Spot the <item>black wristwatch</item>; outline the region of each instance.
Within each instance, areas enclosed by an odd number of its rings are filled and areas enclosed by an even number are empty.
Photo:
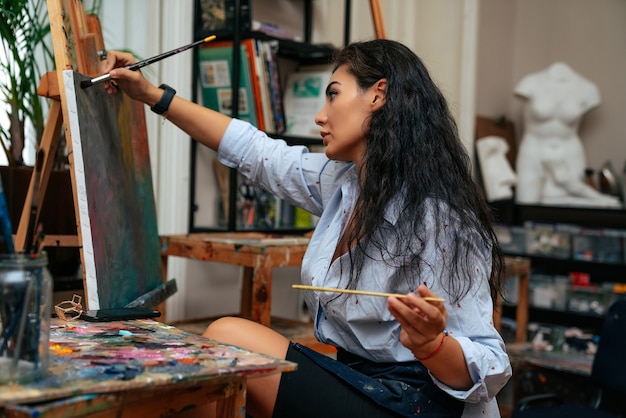
[[[173,99],[176,92],[173,88],[165,84],[161,84],[158,88],[165,90],[159,102],[154,105],[151,110],[157,114],[161,115],[167,111]]]

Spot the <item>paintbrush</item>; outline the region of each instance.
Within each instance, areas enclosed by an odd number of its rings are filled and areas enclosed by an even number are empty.
[[[408,296],[405,294],[399,294],[378,292],[364,291],[359,290],[345,289],[322,287],[311,286],[303,285],[292,285],[292,288],[296,289],[307,290],[312,290],[328,292],[343,293],[372,296],[392,297],[401,298],[405,298]],[[444,299],[435,297],[423,297],[422,299],[427,301],[434,302],[444,302]]]
[[[135,71],[146,66],[182,52],[204,43],[212,41],[216,39],[216,35],[212,35],[187,45],[138,62],[124,67],[129,70]],[[85,80],[80,83],[80,87],[84,89],[99,83],[110,79],[110,74],[106,74],[89,80]]]

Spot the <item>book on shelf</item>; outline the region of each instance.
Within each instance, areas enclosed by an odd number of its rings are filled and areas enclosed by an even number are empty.
[[[257,74],[257,78],[260,86],[259,90],[261,107],[261,114],[260,116],[263,120],[264,130],[268,132],[274,132],[274,128],[271,104],[271,97],[268,72],[266,62],[266,46],[264,41],[258,40],[254,40],[255,50],[255,59]]]
[[[267,130],[268,128],[264,110],[265,102],[263,98],[266,94],[265,89],[266,89],[264,80],[263,69],[260,60],[258,49],[255,40],[251,39],[244,39],[240,41],[241,45],[245,46],[251,71],[251,81],[253,88],[253,96],[255,101],[257,120],[257,127],[262,130]]]
[[[284,132],[284,116],[281,97],[282,95],[278,70],[277,55],[278,41],[272,40],[247,39],[241,42],[251,45],[251,65],[254,69],[255,75],[255,80],[258,84],[255,89],[258,109],[259,127],[267,132],[280,134]]]
[[[304,71],[301,70],[290,73],[287,77],[283,99],[286,128],[285,133],[289,135],[309,137],[319,137],[320,127],[315,124],[314,117],[324,105],[326,100],[325,93],[326,86],[330,78],[331,74],[331,70],[322,70]]]
[[[283,105],[282,100],[282,90],[280,82],[280,77],[277,54],[278,46],[278,41],[272,40],[270,41],[260,41],[261,45],[262,57],[264,65],[266,85],[268,89],[268,108],[263,110],[268,114],[269,121],[268,124],[273,127],[267,131],[279,134],[285,133],[285,122]]]
[[[232,115],[233,46],[231,41],[212,42],[198,51],[199,74],[203,105],[227,115]],[[262,129],[259,125],[258,108],[256,101],[258,96],[255,92],[255,79],[251,67],[249,47],[248,43],[242,43],[240,49],[239,95],[238,118],[249,122]]]

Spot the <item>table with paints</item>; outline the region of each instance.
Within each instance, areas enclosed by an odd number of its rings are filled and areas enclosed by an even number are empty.
[[[81,416],[115,416],[119,417],[166,416],[217,400],[218,417],[245,417],[245,397],[247,378],[295,370],[296,364],[249,351],[192,334],[163,323],[150,320],[137,320],[99,323],[53,319],[50,332],[50,361],[46,375],[30,383],[0,385],[0,416],[19,417],[52,416],[76,417]]]

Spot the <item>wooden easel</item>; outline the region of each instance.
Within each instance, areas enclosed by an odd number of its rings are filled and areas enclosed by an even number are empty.
[[[38,95],[51,99],[49,113],[40,143],[40,148],[45,153],[40,180],[37,207],[41,208],[52,169],[54,157],[58,148],[61,129],[64,120],[68,120],[68,115],[64,114],[67,110],[61,103],[66,101],[63,85],[62,70],[74,69],[89,76],[97,76],[100,59],[98,51],[105,50],[100,24],[97,16],[85,14],[81,0],[47,0],[51,34],[57,71],[47,72],[42,78],[38,90]],[[26,241],[31,206],[36,178],[33,172],[15,239],[16,251],[23,251],[26,247]],[[45,237],[43,246],[82,247],[81,238],[78,229],[75,235],[49,235]],[[79,220],[77,193],[74,173],[71,169],[73,197],[76,220]],[[70,165],[74,165],[70,130],[66,125],[65,132]]]
[[[24,251],[28,246],[26,241],[30,231],[34,226],[30,218],[35,186],[38,181],[36,208],[40,211],[49,181],[63,123],[65,121],[65,135],[70,167],[74,212],[76,223],[76,233],[69,235],[46,235],[43,243],[43,247],[76,247],[80,248],[85,307],[89,308],[89,300],[82,235],[79,226],[81,221],[78,190],[75,166],[72,137],[69,125],[70,118],[63,74],[64,70],[73,70],[90,77],[101,75],[99,70],[104,43],[99,19],[94,15],[86,15],[81,0],[47,0],[50,28],[56,67],[56,71],[49,72],[42,77],[38,90],[39,95],[51,99],[50,110],[38,151],[45,152],[40,176],[33,172],[15,239],[16,251]],[[135,295],[139,298],[130,303],[160,303],[159,309],[165,318],[165,305],[161,302],[175,290],[175,281],[170,280],[161,287],[152,290],[143,295]]]

